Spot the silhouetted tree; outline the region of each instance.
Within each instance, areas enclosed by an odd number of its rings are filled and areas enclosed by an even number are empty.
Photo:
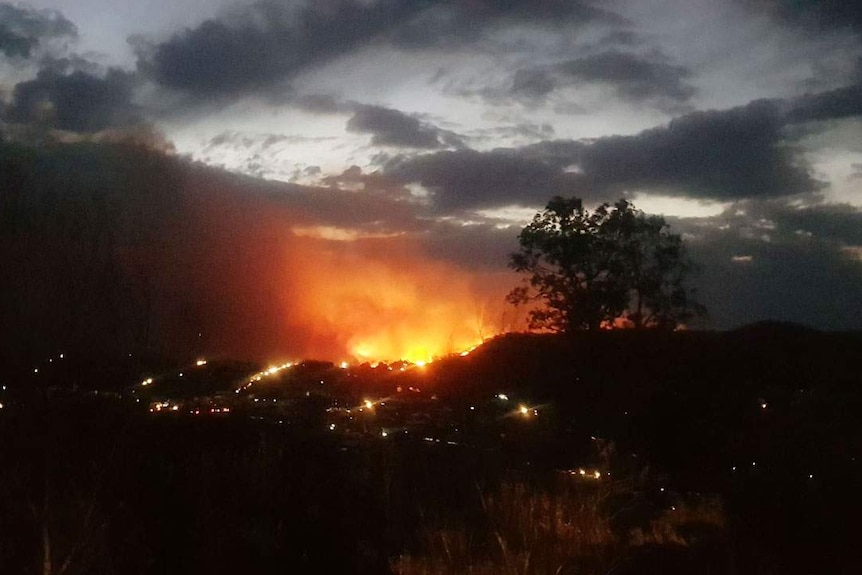
[[[664,217],[647,215],[623,199],[612,206],[604,203],[590,213],[579,198],[552,198],[543,212],[538,213],[519,235],[520,250],[511,254],[510,267],[527,275],[525,285],[514,288],[507,297],[511,303],[522,304],[536,301],[544,304],[530,311],[530,327],[565,332],[580,329],[592,330],[619,325],[671,329],[705,311],[693,298],[684,281],[694,268],[686,255],[681,236],[670,233]]]

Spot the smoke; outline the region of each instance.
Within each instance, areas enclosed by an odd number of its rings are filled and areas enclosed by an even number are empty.
[[[11,264],[1,286],[17,304],[5,333],[31,332],[32,338],[15,340],[13,347],[27,356],[77,346],[80,350],[119,353],[155,351],[186,358],[201,355],[263,360],[313,358],[337,360],[426,359],[467,348],[502,329],[503,296],[513,281],[501,281],[494,271],[475,272],[430,254],[421,221],[397,194],[389,200],[381,190],[349,193],[264,182],[189,163],[139,146],[88,142],[31,148],[5,143],[4,190],[3,262]]]

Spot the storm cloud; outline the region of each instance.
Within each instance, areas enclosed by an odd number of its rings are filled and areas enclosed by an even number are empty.
[[[14,5],[7,3],[0,3],[0,54],[4,54],[9,57],[29,58],[42,41],[58,38],[75,38],[78,34],[76,26],[57,11],[47,10],[36,10],[23,5]]]
[[[142,120],[132,102],[133,77],[121,70],[111,69],[102,77],[78,70],[67,74],[48,68],[42,70],[35,79],[17,84],[14,89],[11,103],[7,111],[7,119],[13,122],[44,125],[53,128],[78,132],[95,132],[109,128],[129,126]]]
[[[417,182],[431,192],[434,206],[441,211],[500,206],[515,203],[536,204],[554,195],[568,196],[581,194],[587,190],[578,185],[579,179],[577,175],[563,173],[560,169],[541,161],[523,157],[510,150],[496,150],[484,153],[471,150],[444,151],[412,158],[402,158],[394,160],[387,166],[387,172],[408,182]]]
[[[38,222],[1,249],[17,294],[29,307],[16,316],[25,327],[30,311],[53,340],[52,314],[68,313],[60,303],[42,313],[37,300],[52,290],[51,275],[87,286],[94,274],[62,271],[76,258],[113,252],[121,281],[108,304],[122,310],[126,295],[137,303],[126,310],[140,337],[147,297],[154,301],[153,326],[180,348],[202,330],[223,349],[252,354],[288,349],[311,353],[341,344],[338,322],[366,308],[401,326],[409,313],[376,308],[388,286],[408,285],[408,300],[465,296],[473,283],[483,295],[507,291],[507,254],[516,248],[519,228],[554,195],[581,197],[590,205],[626,197],[649,211],[664,211],[702,269],[702,299],[712,312],[710,327],[731,327],[758,319],[797,319],[821,327],[859,327],[862,317],[849,308],[862,297],[862,178],[858,131],[862,123],[862,38],[855,3],[764,0],[601,2],[597,0],[246,0],[237,4],[189,2],[181,30],[166,10],[151,22],[134,22],[138,14],[171,0],[147,0],[125,14],[123,1],[110,16],[97,10],[103,0],[39,0],[75,15],[79,29],[60,13],[0,3],[0,124],[8,157],[2,183],[24,212],[4,221],[0,234]],[[81,296],[99,332],[122,328],[97,298]],[[180,155],[164,144],[125,147],[122,135],[140,129],[154,138],[163,131]],[[46,242],[33,252],[16,251],[35,230],[45,230]],[[341,300],[343,307],[316,306],[322,294]],[[96,235],[76,237],[75,220]],[[356,315],[354,334],[370,322]],[[318,335],[327,345],[305,345]],[[45,284],[30,294],[27,282]]]
[[[403,113],[397,110],[377,106],[363,105],[356,105],[354,114],[347,123],[347,130],[356,133],[367,133],[372,134],[372,144],[380,146],[386,146],[430,149],[443,147],[449,145],[463,145],[459,138],[454,134],[439,129],[414,117]]]
[[[276,85],[309,66],[339,56],[368,42],[398,23],[404,21],[421,9],[423,3],[382,0],[371,3],[354,0],[337,0],[325,3],[310,3],[298,6],[269,0],[256,3],[221,19],[209,19],[193,29],[187,29],[141,53],[138,67],[148,72],[162,85],[202,96],[234,95]]]
[[[576,59],[568,60],[548,67],[519,70],[514,76],[512,90],[515,95],[538,97],[543,97],[555,90],[577,83],[595,83],[609,86],[614,89],[618,96],[631,102],[648,103],[666,106],[683,104],[691,99],[696,90],[685,80],[691,74],[685,67],[670,64],[657,55],[651,57],[611,50]]]

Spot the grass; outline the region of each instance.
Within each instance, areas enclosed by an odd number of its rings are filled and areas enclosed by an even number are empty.
[[[534,488],[523,482],[505,483],[493,492],[481,495],[484,518],[483,525],[465,525],[426,529],[423,547],[419,554],[401,555],[392,562],[392,571],[400,575],[499,574],[503,575],[588,574],[624,573],[638,557],[656,550],[687,554],[691,548],[712,543],[721,538],[726,523],[721,501],[714,497],[670,498],[666,508],[646,503],[647,495],[639,481],[585,481],[562,475],[551,488]],[[640,508],[640,521],[619,521],[620,517]]]

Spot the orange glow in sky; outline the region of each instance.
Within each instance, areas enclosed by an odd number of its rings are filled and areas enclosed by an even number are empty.
[[[405,360],[416,363],[466,351],[498,333],[519,328],[518,313],[504,299],[518,278],[510,271],[471,269],[429,255],[421,230],[395,233],[319,223],[308,206],[296,207],[277,195],[246,192],[241,183],[216,179],[190,182],[182,194],[183,208],[159,230],[158,243],[129,250],[127,266],[141,280],[141,293],[154,299],[149,319],[153,341],[169,351],[197,358],[218,356],[278,363],[304,358],[354,363]]]
[[[506,329],[501,323],[505,290],[488,289],[488,285],[502,285],[450,264],[423,257],[417,247],[404,238],[338,241],[303,238],[303,248],[291,264],[295,281],[293,293],[297,305],[290,306],[290,312],[308,331],[335,348],[327,353],[331,359],[371,362],[402,359],[416,363],[463,351]],[[314,348],[313,352],[326,354],[327,350]]]

